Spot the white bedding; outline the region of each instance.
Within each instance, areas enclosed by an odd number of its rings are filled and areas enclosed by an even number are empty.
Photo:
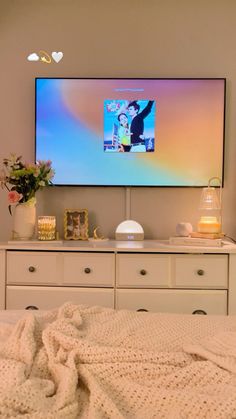
[[[118,311],[96,307],[75,306],[69,303],[59,309],[49,313],[29,312],[20,312],[21,320],[14,326],[17,313],[0,314],[0,319],[7,321],[0,324],[0,332],[4,330],[0,351],[0,418],[16,417],[52,419],[69,418],[104,419],[108,418],[139,419],[165,418],[186,419],[205,418],[214,419],[218,418],[231,419],[236,417],[236,317],[216,316],[200,316],[145,313],[139,313],[123,310]]]
[[[30,312],[27,310],[0,310],[0,324],[3,323],[14,324],[20,319]],[[33,310],[34,315],[37,317],[41,317],[43,315],[48,311],[45,310]],[[32,314],[32,311],[30,311],[31,312]]]
[[[0,310],[0,323],[14,324],[21,318],[27,314],[26,310]],[[38,312],[40,314],[43,312],[36,310],[35,311],[36,316]]]

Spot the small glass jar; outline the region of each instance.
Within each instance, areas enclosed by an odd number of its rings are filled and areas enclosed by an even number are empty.
[[[221,233],[221,223],[220,219],[216,216],[201,216],[199,221],[198,224],[198,232],[201,233]]]
[[[38,240],[55,240],[56,236],[56,217],[54,216],[38,216],[38,225],[37,223],[38,231]]]

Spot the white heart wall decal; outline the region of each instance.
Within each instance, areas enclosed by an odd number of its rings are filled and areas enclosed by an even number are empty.
[[[52,52],[52,54],[51,54],[53,59],[56,63],[60,63],[59,62],[63,57],[63,53],[61,52],[54,52],[56,51]]]

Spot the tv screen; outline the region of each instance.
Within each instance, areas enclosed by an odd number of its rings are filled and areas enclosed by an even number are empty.
[[[36,160],[51,160],[55,171],[54,184],[59,185],[102,186],[198,186],[206,186],[211,177],[223,178],[225,85],[225,78],[205,79],[130,79],[46,78],[36,78]]]

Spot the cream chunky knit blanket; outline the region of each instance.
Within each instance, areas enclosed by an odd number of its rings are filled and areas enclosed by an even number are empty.
[[[83,418],[90,419],[157,419],[236,418],[236,317],[199,316],[143,313],[94,307],[78,306],[68,303],[58,309],[37,317],[33,311],[26,314],[15,326],[9,325],[0,327],[0,335],[7,337],[0,345],[0,418],[61,419]]]

